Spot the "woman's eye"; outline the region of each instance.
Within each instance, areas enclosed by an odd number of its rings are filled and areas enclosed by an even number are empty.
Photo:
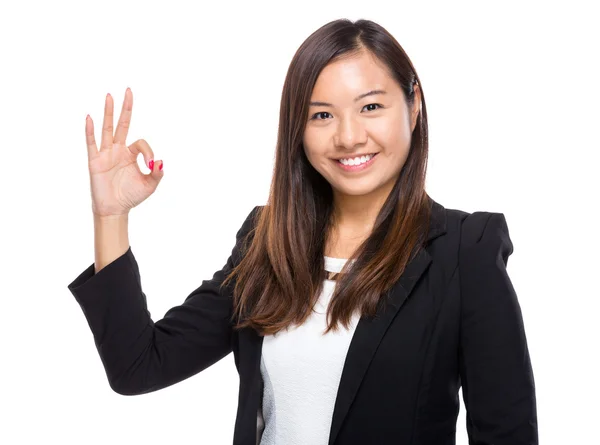
[[[319,113],[315,113],[311,118],[313,120],[324,120],[322,119],[318,119],[317,116],[325,114],[330,114],[327,112],[317,112]]]
[[[318,112],[313,115],[312,114],[311,120],[324,120],[327,118],[323,119],[318,118],[318,116],[327,115],[331,114],[327,112]],[[365,105],[365,107],[363,107],[363,109],[367,107],[374,106],[378,107],[378,108],[382,108],[381,104],[373,103],[371,104]],[[370,111],[375,111],[377,108],[374,109],[367,110]]]
[[[376,103],[371,103],[373,104],[369,104],[364,107],[368,107],[374,105],[380,108],[381,108],[381,105]]]

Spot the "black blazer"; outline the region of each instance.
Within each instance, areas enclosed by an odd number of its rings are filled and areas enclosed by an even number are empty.
[[[408,265],[403,275],[386,296],[386,302],[373,320],[361,318],[351,341],[340,382],[331,425],[329,445],[380,444],[426,445],[454,445],[459,402],[458,391],[462,384],[470,445],[538,445],[535,385],[520,306],[505,267],[513,248],[504,214],[487,212],[469,213],[444,207],[432,200],[432,222],[425,247]],[[112,389],[122,395],[134,395],[159,390],[196,374],[233,352],[239,376],[239,401],[233,439],[235,445],[254,445],[258,443],[257,412],[261,403],[263,384],[260,369],[262,338],[249,328],[235,333],[228,324],[232,309],[231,286],[220,293],[218,287],[231,267],[240,260],[240,240],[253,226],[258,205],[250,213],[237,234],[237,241],[225,266],[191,293],[181,305],[171,308],[162,319],[154,322],[148,312],[137,263],[131,249],[94,275],[93,263],[68,286],[85,314]]]

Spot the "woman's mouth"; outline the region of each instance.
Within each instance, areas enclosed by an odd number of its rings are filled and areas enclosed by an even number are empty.
[[[372,165],[378,153],[372,153],[374,154],[366,155],[361,157],[340,159],[341,160],[333,160],[343,171],[350,172],[356,172],[364,170]]]

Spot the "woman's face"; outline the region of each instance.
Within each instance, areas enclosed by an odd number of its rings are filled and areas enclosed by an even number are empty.
[[[384,200],[391,190],[408,156],[412,132],[415,126],[420,108],[421,96],[417,84],[414,108],[409,110],[402,91],[380,62],[369,53],[364,52],[360,55],[334,62],[325,67],[319,75],[312,93],[308,119],[303,137],[304,151],[311,165],[331,184],[335,198],[339,199],[351,196],[362,196],[369,199]],[[357,155],[368,155],[377,154],[364,165],[360,165],[366,158],[354,160]],[[383,90],[378,93],[359,97],[374,90]],[[348,169],[339,162],[341,158],[348,164]]]

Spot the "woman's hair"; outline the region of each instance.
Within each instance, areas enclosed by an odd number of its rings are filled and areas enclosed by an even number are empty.
[[[308,116],[310,98],[319,73],[331,62],[368,51],[383,63],[400,86],[410,109],[415,100],[414,85],[421,85],[413,65],[399,43],[381,26],[371,21],[341,19],[327,23],[307,38],[296,52],[287,73],[282,93],[275,163],[268,201],[255,216],[256,224],[244,241],[242,259],[223,282],[223,286],[234,280],[234,311],[231,319],[237,329],[252,327],[261,335],[273,334],[294,324],[302,324],[310,315],[321,291],[326,274],[324,267],[324,248],[331,229],[334,225],[332,186],[310,165],[303,148],[303,135]],[[392,190],[377,216],[371,234],[356,250],[344,267],[338,279],[327,314],[327,331],[337,331],[339,321],[347,328],[354,312],[358,310],[362,316],[373,317],[382,298],[400,277],[406,265],[422,246],[429,227],[430,203],[424,188],[428,152],[427,117],[424,96],[422,96],[421,110],[412,137],[409,155]]]

